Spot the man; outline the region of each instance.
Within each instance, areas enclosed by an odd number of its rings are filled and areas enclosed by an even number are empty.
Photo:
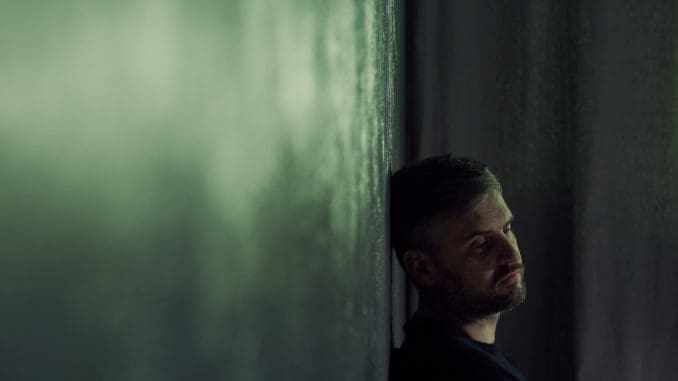
[[[496,327],[501,314],[514,308],[525,300],[526,292],[521,255],[512,228],[513,215],[503,199],[501,185],[486,165],[478,161],[465,158],[454,158],[446,155],[423,160],[398,171],[391,178],[391,241],[398,260],[417,289],[419,297],[418,310],[404,328],[406,336],[401,348],[393,351],[390,380],[525,380],[524,376],[501,353],[495,342]]]

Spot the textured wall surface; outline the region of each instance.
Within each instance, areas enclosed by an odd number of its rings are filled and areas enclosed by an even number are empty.
[[[279,379],[372,380],[385,379],[390,336],[389,291],[390,261],[385,242],[385,181],[392,158],[395,41],[393,1],[167,1],[111,2],[72,1],[56,4],[6,0],[0,7],[0,208],[2,212],[0,250],[1,379],[138,380],[264,380]]]

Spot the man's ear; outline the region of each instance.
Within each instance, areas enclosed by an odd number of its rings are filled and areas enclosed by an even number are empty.
[[[429,287],[436,283],[437,275],[437,269],[430,253],[412,249],[405,252],[402,258],[405,269],[414,282],[422,286]]]

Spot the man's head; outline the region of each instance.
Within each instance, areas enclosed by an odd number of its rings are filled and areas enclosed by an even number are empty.
[[[401,169],[392,176],[391,187],[391,241],[399,262],[418,289],[421,303],[432,305],[460,318],[475,319],[508,310],[521,303],[525,297],[525,285],[522,272],[522,262],[516,239],[511,229],[512,214],[502,197],[501,184],[485,164],[475,160],[464,158],[454,158],[446,155],[427,159]]]

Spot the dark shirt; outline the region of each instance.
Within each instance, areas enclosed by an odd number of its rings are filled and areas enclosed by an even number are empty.
[[[527,380],[500,351],[496,344],[487,344],[473,340],[451,325],[415,314],[413,318],[406,323],[404,328],[406,335],[405,340],[400,349],[394,349],[392,353],[390,376],[390,381],[429,380],[443,380],[452,381],[456,380],[519,381]]]

